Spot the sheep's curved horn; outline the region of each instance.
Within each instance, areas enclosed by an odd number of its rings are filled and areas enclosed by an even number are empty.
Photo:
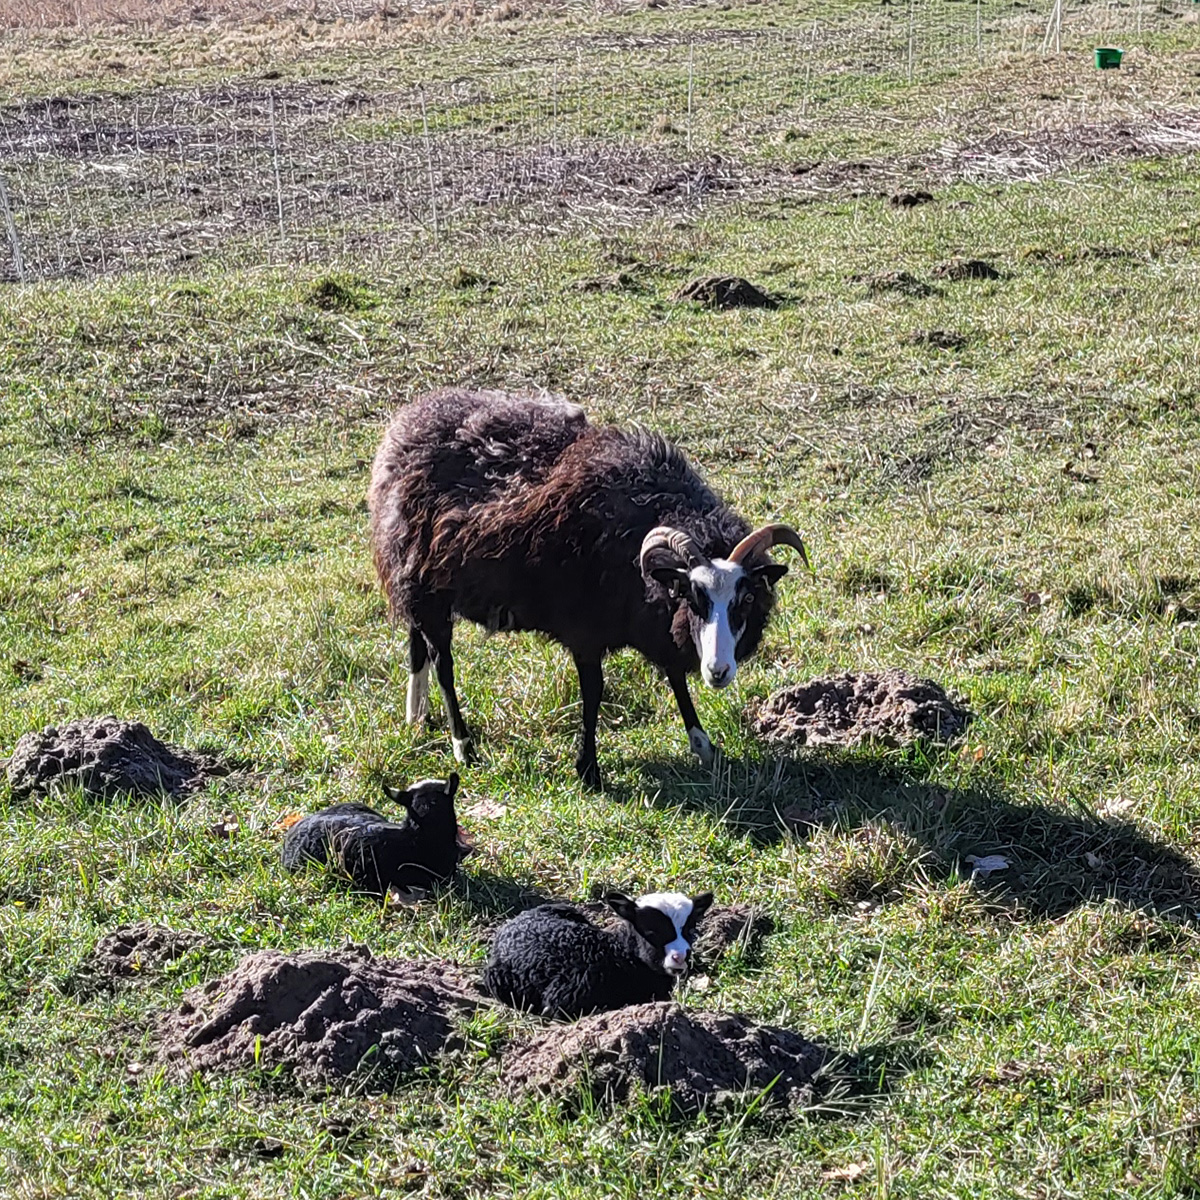
[[[775,545],[786,545],[798,551],[804,564],[812,571],[805,546],[799,534],[792,528],[784,524],[775,523],[765,525],[746,536],[737,544],[728,556],[728,561],[739,565],[748,559],[764,554]]]
[[[665,553],[683,564],[690,570],[698,566],[708,564],[710,560],[700,549],[690,535],[683,531],[669,527],[655,527],[644,537],[640,553],[640,566],[644,575],[651,567],[650,557],[658,553]]]

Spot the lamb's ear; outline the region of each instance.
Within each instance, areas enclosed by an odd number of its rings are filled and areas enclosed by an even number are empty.
[[[708,911],[714,900],[713,892],[704,892],[692,898],[693,907],[690,916],[691,921],[697,921]]]
[[[452,772],[449,777],[446,784],[445,791],[448,798],[453,798],[459,786],[460,778],[456,772]]]
[[[407,810],[411,805],[411,796],[409,792],[401,788],[391,787],[385,784],[382,789],[386,797],[391,801],[402,806]]]
[[[635,900],[626,894],[611,890],[604,895],[603,900],[616,914],[632,924],[636,920],[637,906]]]

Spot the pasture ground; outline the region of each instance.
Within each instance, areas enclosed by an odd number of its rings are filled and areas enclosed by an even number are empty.
[[[622,167],[548,210],[544,173],[503,223],[487,208],[416,236],[378,222],[368,244],[327,238],[309,262],[282,254],[247,208],[224,258],[146,253],[146,269],[116,271],[98,249],[56,276],[0,289],[0,748],[32,728],[106,711],[146,721],[162,738],[236,758],[244,769],[184,802],[17,801],[0,782],[0,1190],[5,1196],[320,1197],[409,1194],[436,1197],[1166,1197],[1200,1193],[1200,848],[1200,488],[1199,34],[1187,14],[1145,39],[1119,78],[1098,80],[1084,55],[961,62],[913,82],[852,77],[826,124],[782,110],[752,138],[733,91],[709,133],[725,153],[704,198],[649,185],[693,165],[671,113],[621,140]],[[642,421],[673,435],[749,518],[788,518],[807,536],[817,577],[787,576],[764,648],[728,693],[695,692],[702,718],[725,751],[711,773],[693,765],[667,689],[631,654],[610,660],[600,748],[608,794],[584,795],[572,777],[577,685],[564,654],[537,640],[457,634],[460,689],[483,756],[465,775],[460,811],[479,844],[461,885],[417,906],[382,907],[285,876],[278,865],[279,818],[451,768],[447,733],[404,726],[404,638],[388,628],[366,547],[363,499],[369,462],[387,413],[420,390],[446,382],[549,387],[585,404],[595,420]],[[313,1098],[268,1075],[180,1081],[154,1062],[154,1015],[252,949],[368,944],[377,955],[482,960],[488,933],[525,887],[580,900],[607,886],[704,888],[769,911],[776,929],[756,955],[728,957],[681,999],[797,1029],[843,1052],[816,1110],[782,1124],[726,1115],[680,1123],[654,1102],[575,1114],[504,1091],[495,1056],[519,1020],[475,1021],[465,1052],[389,1095],[361,1087]],[[498,21],[453,8],[401,20],[9,30],[0,69],[10,133],[64,94],[108,108],[198,85],[249,88],[267,72],[296,89],[325,74],[363,92],[484,74],[580,35],[573,16],[543,5]],[[900,666],[964,693],[978,716],[962,742],[946,749],[781,755],[752,738],[746,708],[778,687],[820,674]],[[146,918],[205,938],[152,979],[107,992],[72,985],[79,963],[105,932]],[[587,16],[586,32],[618,44],[812,19],[811,5],[636,8]],[[670,298],[693,276],[741,274],[780,299],[777,309],[715,312]],[[406,134],[368,112],[346,117],[364,144]],[[105,202],[108,174],[96,173],[88,229],[103,243]],[[1008,867],[981,879],[966,856],[1003,856]],[[963,259],[986,260],[996,278],[956,278]],[[890,203],[919,184],[930,203]]]

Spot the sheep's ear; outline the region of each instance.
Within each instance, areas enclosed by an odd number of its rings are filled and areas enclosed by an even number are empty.
[[[783,564],[770,562],[756,568],[751,572],[755,577],[765,578],[769,585],[773,587],[788,573],[788,567]]]
[[[656,567],[649,572],[650,576],[665,587],[674,598],[684,594],[690,582],[690,578],[686,569],[679,567]]]
[[[382,787],[383,792],[389,800],[406,808],[409,808],[411,804],[411,797],[409,792],[401,788],[391,787],[385,784]]]
[[[611,890],[604,895],[603,900],[616,914],[631,923],[635,920],[637,909],[636,901],[626,894]]]
[[[452,799],[456,793],[460,782],[460,778],[457,772],[452,772],[449,776],[446,784],[445,791],[448,798]]]
[[[691,920],[698,920],[706,913],[713,903],[714,897],[713,892],[704,892],[692,898],[692,906]]]

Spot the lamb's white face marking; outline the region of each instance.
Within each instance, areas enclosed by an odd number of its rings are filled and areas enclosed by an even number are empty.
[[[701,728],[693,727],[688,730],[689,747],[694,755],[698,758],[702,765],[707,766],[711,765],[714,755],[712,744],[706,733]]]
[[[428,661],[420,671],[409,675],[407,692],[406,715],[407,723],[411,725],[423,722],[428,715],[429,679],[430,666]]]
[[[681,975],[687,970],[687,959],[691,946],[683,935],[683,930],[692,912],[693,900],[684,893],[667,892],[648,894],[638,898],[636,903],[639,908],[653,907],[670,919],[675,929],[676,938],[664,947],[663,969],[670,974]]]
[[[692,583],[703,590],[709,601],[710,609],[695,640],[704,683],[719,689],[732,684],[737,672],[736,645],[742,627],[732,628],[730,608],[735,598],[738,583],[746,573],[740,565],[716,557],[708,564],[694,568],[688,573]]]

